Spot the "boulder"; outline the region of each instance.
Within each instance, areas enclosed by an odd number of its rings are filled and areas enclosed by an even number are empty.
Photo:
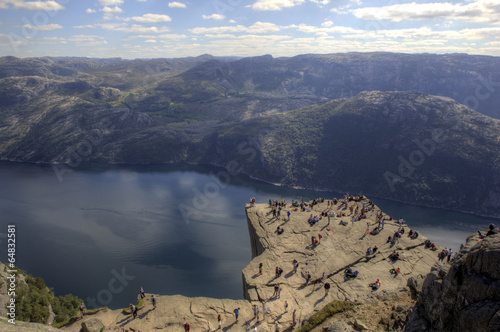
[[[357,331],[353,329],[350,325],[343,321],[338,321],[328,326],[325,330],[327,332],[353,332]]]
[[[362,321],[358,319],[355,319],[354,326],[356,329],[361,330],[369,330],[369,327]]]
[[[82,330],[82,332],[99,332],[103,331],[105,327],[103,323],[98,319],[97,318],[93,318],[91,319],[86,321],[81,324]]]

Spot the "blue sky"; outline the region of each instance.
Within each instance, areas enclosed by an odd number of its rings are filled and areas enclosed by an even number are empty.
[[[207,53],[218,56],[250,56],[270,54],[276,57],[312,53],[364,52],[379,51],[411,53],[464,53],[500,56],[500,0],[425,1],[361,0],[169,0],[0,0],[0,56],[11,55],[19,57],[49,56],[121,57],[126,59],[195,56]]]

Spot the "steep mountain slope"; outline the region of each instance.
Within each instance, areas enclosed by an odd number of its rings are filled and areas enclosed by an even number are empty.
[[[439,93],[459,94],[460,99],[477,84],[474,77],[488,77],[495,83],[497,78],[490,76],[500,64],[499,58],[459,55],[354,54],[310,55],[276,59],[268,56],[231,60],[202,56],[197,58],[140,60],[64,58],[19,59],[12,57],[0,58],[0,159],[5,160],[51,163],[58,162],[77,166],[83,161],[122,163],[166,163],[179,162],[204,163],[225,166],[235,160],[242,171],[261,179],[297,186],[358,192],[409,202],[491,215],[500,216],[499,121],[480,114],[450,99],[412,91],[391,92],[373,91],[350,96],[363,88],[435,90]],[[500,96],[492,82],[488,87],[479,88],[480,94],[491,90],[489,99],[480,99],[483,108]]]

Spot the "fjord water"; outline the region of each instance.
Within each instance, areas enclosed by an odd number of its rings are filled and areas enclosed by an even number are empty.
[[[64,173],[58,178],[52,166],[0,162],[0,208],[2,215],[0,222],[0,261],[6,262],[6,237],[8,224],[16,224],[16,265],[35,276],[44,278],[49,287],[53,287],[57,295],[71,293],[85,300],[88,307],[107,305],[111,308],[122,308],[135,301],[140,285],[148,293],[242,299],[242,284],[241,271],[252,258],[244,205],[254,196],[258,203],[266,203],[270,198],[301,199],[341,197],[342,194],[285,188],[253,180],[245,176],[230,176],[221,169],[207,166],[175,165],[143,165],[139,166],[85,165]],[[411,227],[418,230],[432,240],[456,250],[469,234],[485,229],[494,220],[466,214],[416,206],[372,198],[384,211],[397,218],[403,217]]]

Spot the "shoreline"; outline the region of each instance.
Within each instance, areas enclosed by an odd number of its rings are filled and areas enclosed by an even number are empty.
[[[359,193],[359,195],[363,195],[392,202],[419,207],[429,208],[449,212],[454,212],[494,220],[500,223],[500,216],[498,217],[460,210],[442,208],[438,206],[419,204],[388,198],[371,193]],[[216,164],[203,164],[185,162],[159,163],[122,163],[118,162],[114,163],[106,162],[96,162],[84,162],[83,165],[91,165],[124,166],[128,166],[132,167],[137,166],[163,166],[184,165],[206,167],[214,167],[222,170],[227,171],[226,167]],[[277,182],[271,182],[253,176],[241,170],[236,176],[242,175],[253,181],[259,182],[279,187],[300,190],[308,190],[312,191],[330,193],[338,195],[342,195],[351,192],[350,190],[342,191],[343,190],[338,191],[333,189],[315,188],[310,188],[298,186],[290,186]],[[39,162],[21,161],[5,159],[0,158],[0,162],[24,164],[50,167],[53,165],[63,165],[67,167],[68,164],[56,162],[51,163],[43,162]],[[80,165],[69,168],[77,169]]]

